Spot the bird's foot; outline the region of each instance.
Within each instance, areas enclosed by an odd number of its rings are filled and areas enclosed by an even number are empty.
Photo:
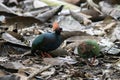
[[[43,52],[45,53],[42,52],[41,54],[42,58],[49,57],[47,58],[52,58],[52,57],[49,53]]]
[[[91,66],[88,60],[85,60],[85,62],[87,66],[88,69],[91,69]]]
[[[48,56],[46,57],[52,58],[52,56],[48,53],[45,52],[45,54]]]
[[[93,57],[90,61],[90,65],[89,63],[90,66],[94,66],[94,65],[96,58],[95,56],[94,59]]]

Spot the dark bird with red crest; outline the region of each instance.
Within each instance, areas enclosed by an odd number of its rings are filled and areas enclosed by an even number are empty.
[[[40,52],[42,56],[46,56],[44,55],[49,56],[51,56],[47,53],[45,53],[56,49],[61,45],[62,41],[62,39],[60,33],[61,35],[62,28],[60,28],[57,22],[54,22],[53,24],[53,28],[54,32],[50,33],[51,32],[47,33],[44,33],[40,35],[34,40],[32,44],[31,53],[34,54],[38,52]]]

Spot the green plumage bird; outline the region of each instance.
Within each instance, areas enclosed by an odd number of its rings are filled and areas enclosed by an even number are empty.
[[[98,56],[100,52],[100,50],[99,46],[95,40],[85,40],[87,41],[83,41],[77,48],[78,52],[80,57],[84,59],[90,58],[94,58],[95,61],[96,56]],[[93,60],[92,64],[94,62]]]

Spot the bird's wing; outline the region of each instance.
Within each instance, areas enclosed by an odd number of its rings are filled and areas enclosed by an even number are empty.
[[[39,50],[39,48],[42,44],[44,41],[44,35],[40,35],[33,41],[31,51],[33,54],[38,48]]]
[[[45,35],[41,44],[41,46],[45,46],[55,42],[56,40],[55,36],[51,33],[46,35]]]

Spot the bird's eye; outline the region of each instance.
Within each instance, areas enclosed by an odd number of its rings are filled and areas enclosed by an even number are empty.
[[[60,32],[61,31],[64,29],[60,28]]]

